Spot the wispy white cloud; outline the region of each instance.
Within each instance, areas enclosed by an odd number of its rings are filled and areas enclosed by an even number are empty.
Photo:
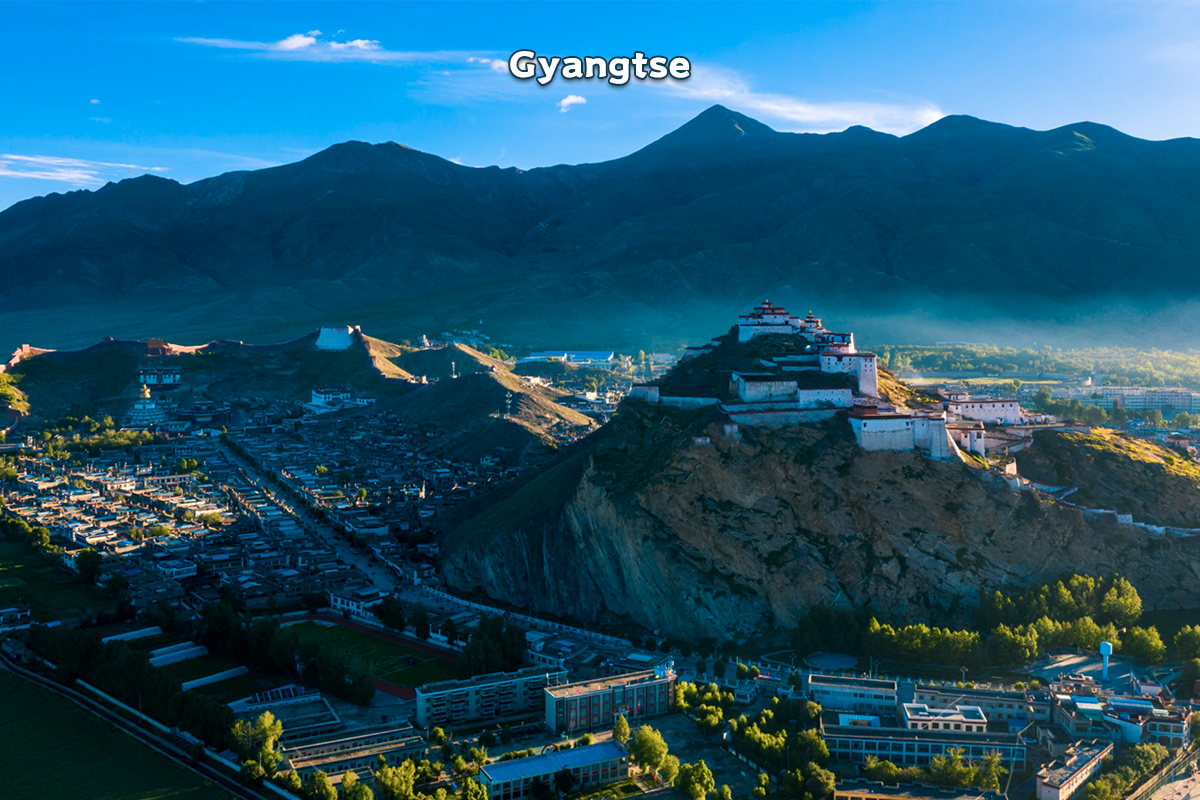
[[[105,117],[94,116],[89,118],[90,121],[98,122],[102,123],[107,124],[111,123],[111,118]]]
[[[324,62],[365,62],[385,64],[459,64],[482,63],[492,68],[493,59],[462,51],[397,51],[385,49],[379,41],[361,38],[341,41],[335,38],[344,31],[327,38],[318,29],[305,33],[296,33],[274,42],[266,42],[220,38],[176,37],[178,42],[220,49],[247,51],[263,57],[285,60]]]
[[[663,88],[683,98],[726,104],[738,111],[767,118],[781,127],[810,132],[826,132],[842,130],[853,125],[863,125],[876,130],[900,135],[909,133],[926,126],[947,114],[935,104],[925,101],[910,103],[882,103],[851,101],[831,102],[816,102],[789,95],[755,91],[750,82],[735,71],[693,64],[692,76],[688,80],[666,82]]]
[[[108,162],[40,155],[0,154],[0,177],[9,177],[57,181],[80,187],[100,185],[113,178],[126,177],[131,173],[141,174],[149,172],[160,173],[167,171],[165,167],[150,167],[133,164]]]
[[[508,60],[500,58],[491,58],[475,56],[469,56],[467,62],[473,64],[479,64],[501,74],[509,74]]]
[[[579,95],[571,94],[564,98],[557,104],[559,109],[560,113],[565,113],[574,105],[583,105],[587,103],[587,99],[584,97]]]
[[[89,104],[93,105],[97,105],[101,104],[99,99],[94,99],[94,98],[89,101]]]

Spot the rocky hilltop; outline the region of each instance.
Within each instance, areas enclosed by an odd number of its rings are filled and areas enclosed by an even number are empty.
[[[816,604],[870,606],[884,618],[897,621],[963,622],[982,589],[1034,584],[1069,572],[1120,573],[1134,583],[1149,608],[1200,607],[1200,538],[1160,539],[1108,517],[1097,519],[1037,491],[1013,493],[1000,476],[971,459],[931,460],[923,451],[865,452],[857,446],[843,415],[820,425],[772,429],[743,426],[731,436],[717,410],[682,411],[626,400],[613,421],[547,469],[514,488],[470,507],[449,534],[441,566],[450,585],[462,591],[479,591],[517,606],[595,621],[629,618],[647,628],[694,640],[700,630],[726,639],[786,634],[805,611]],[[1141,474],[1144,465],[1114,462],[1107,467],[1109,481]],[[1055,441],[1055,453],[1071,445],[1068,436]],[[1200,486],[1193,481],[1190,498],[1200,502]]]

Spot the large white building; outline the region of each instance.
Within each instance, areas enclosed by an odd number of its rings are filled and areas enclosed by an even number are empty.
[[[958,400],[952,400],[947,403],[947,411],[951,414],[963,419],[1008,425],[1019,425],[1024,421],[1018,400],[1010,398],[983,398],[975,397]]]
[[[904,703],[900,705],[902,727],[912,730],[951,730],[972,733],[985,733],[987,729],[987,719],[982,709],[976,706],[956,705],[952,708],[930,707],[923,703]]]
[[[865,450],[872,451],[889,450],[895,451],[916,449],[928,450],[932,458],[943,459],[961,456],[961,452],[949,432],[945,413],[937,413],[922,411],[886,411],[873,406],[857,406],[849,414],[849,421],[857,443]]]

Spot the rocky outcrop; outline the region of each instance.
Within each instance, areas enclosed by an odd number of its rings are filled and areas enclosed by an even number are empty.
[[[517,606],[592,620],[626,616],[648,628],[692,640],[711,635],[724,639],[785,632],[814,604],[873,606],[887,620],[950,623],[963,619],[983,588],[1036,583],[1072,570],[1094,573],[1120,572],[1134,583],[1149,608],[1200,606],[1200,542],[1191,539],[1153,540],[1112,520],[1094,520],[1037,492],[1015,494],[985,470],[964,463],[932,461],[918,452],[864,452],[855,447],[844,418],[820,427],[745,429],[729,437],[713,411],[675,412],[627,402],[612,425],[561,463],[485,508],[474,508],[449,534],[442,566],[449,584],[462,590],[479,590]]]

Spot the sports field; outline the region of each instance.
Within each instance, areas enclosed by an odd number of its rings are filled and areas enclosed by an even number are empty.
[[[0,752],[4,752],[4,779],[3,796],[14,798],[60,797],[86,800],[229,800],[229,793],[56,694],[5,671],[0,671]]]
[[[23,542],[0,540],[0,604],[18,602],[23,603],[30,608],[35,620],[46,622],[88,615],[93,609],[110,607],[111,602],[100,588],[87,585]]]
[[[420,686],[424,684],[457,677],[457,665],[444,659],[365,633],[337,625],[324,625],[313,622],[301,622],[284,629],[306,639],[311,639],[330,644],[339,649],[351,665],[358,666],[371,675],[401,686]],[[417,664],[408,664],[409,657],[417,660]]]

